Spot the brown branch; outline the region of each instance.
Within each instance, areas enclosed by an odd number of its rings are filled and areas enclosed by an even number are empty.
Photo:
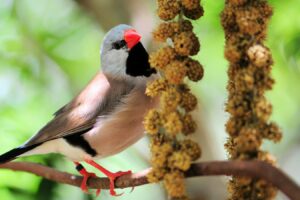
[[[259,179],[264,179],[274,185],[291,199],[296,200],[300,198],[300,187],[284,173],[279,169],[267,163],[260,161],[213,161],[211,162],[202,162],[193,164],[186,174],[186,177],[211,176],[221,175],[247,176]],[[58,171],[52,168],[38,164],[26,162],[12,162],[0,165],[0,168],[5,169],[11,169],[11,170],[28,172],[56,182],[67,184],[80,187],[82,177],[67,173]],[[117,179],[115,184],[117,188],[123,188],[143,185],[148,183],[146,176],[152,168],[150,168],[140,172],[123,176]],[[96,188],[109,189],[109,180],[106,178],[93,178],[89,180],[88,184],[90,188]]]

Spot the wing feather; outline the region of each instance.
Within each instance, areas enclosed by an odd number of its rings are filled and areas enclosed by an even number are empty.
[[[87,130],[93,127],[96,122],[98,116],[106,115],[113,110],[117,106],[119,101],[125,96],[129,94],[133,87],[123,83],[113,83],[109,82],[103,74],[99,72],[89,83],[71,102],[67,104],[56,112],[53,119],[48,123],[36,134],[25,143],[25,146],[29,146],[45,142],[51,140],[63,137],[80,132]]]

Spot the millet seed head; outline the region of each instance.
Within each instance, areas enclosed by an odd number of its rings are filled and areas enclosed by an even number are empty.
[[[190,139],[186,139],[181,141],[180,140],[179,146],[180,144],[180,149],[185,152],[190,156],[192,161],[196,161],[199,157],[200,159],[201,154],[201,150],[198,144],[199,143],[197,143]]]
[[[203,78],[204,72],[203,67],[199,62],[199,61],[191,59],[192,58],[189,58],[185,59],[185,64],[187,68],[187,75],[189,79],[196,82],[197,81],[201,80]]]
[[[186,68],[184,64],[184,62],[178,60],[174,60],[168,65],[167,66],[165,70],[164,69],[164,74],[169,83],[176,84],[180,84],[183,80],[186,74],[187,69]]]
[[[157,110],[151,109],[153,110],[148,111],[144,119],[144,124],[145,130],[148,134],[152,135],[157,134],[161,125],[161,119],[160,114]]]
[[[250,0],[230,0],[230,3],[234,6],[241,6],[248,2]]]
[[[203,8],[199,3],[199,6],[197,8],[193,9],[189,9],[183,8],[183,12],[184,16],[185,16],[190,19],[194,20],[198,19],[203,16],[204,12]]]
[[[253,64],[254,65],[258,67],[265,67],[269,65],[273,64],[273,62],[270,50],[262,45],[257,44],[252,46],[247,50],[247,56],[248,56],[250,60]]]
[[[185,192],[184,176],[182,172],[178,171],[173,171],[171,172],[166,174],[164,178],[164,183],[166,190],[167,188],[168,193],[171,197],[175,197],[176,198],[181,197],[186,195]]]
[[[158,146],[153,146],[155,147],[151,149],[152,153],[151,160],[152,166],[156,168],[165,168],[167,164],[167,160],[169,156],[172,153],[173,149],[171,144],[167,143],[163,143],[162,145]]]
[[[272,113],[272,106],[270,102],[264,97],[262,97],[254,100],[253,105],[253,111],[254,111],[257,118],[263,122],[267,122],[269,119]]]
[[[253,35],[261,33],[261,31],[265,29],[266,24],[262,22],[264,22],[261,18],[260,12],[254,7],[247,7],[246,9],[240,8],[242,9],[236,9],[235,12],[236,18],[236,22],[238,26],[241,33],[244,33]],[[260,21],[261,21],[261,23],[257,23]]]
[[[182,97],[181,95],[181,100],[180,104],[182,108],[184,108],[186,112],[189,112],[195,109],[197,105],[197,99],[192,93],[188,92],[181,93]]]
[[[181,0],[182,6],[186,9],[191,10],[199,8],[200,4],[200,0]]]
[[[181,133],[183,126],[181,119],[181,117],[179,113],[177,112],[172,112],[170,113],[166,113],[165,116],[166,121],[165,122],[163,125],[166,131],[166,135],[167,134],[173,137],[180,133]]]
[[[168,111],[175,111],[178,106],[181,100],[181,96],[180,94],[175,87],[170,87],[170,88],[166,90],[166,91],[162,93],[161,100],[160,98],[161,102],[160,105],[161,105],[163,110]]]
[[[160,78],[161,79],[157,79],[147,84],[146,93],[145,91],[146,95],[147,95],[151,97],[154,97],[158,95],[163,91],[167,90],[168,86],[168,81],[166,79]]]
[[[176,52],[175,51],[172,47],[168,46],[162,48],[157,51],[150,54],[149,61],[151,66],[158,70],[164,70],[169,63],[174,60],[176,56]]]
[[[193,27],[190,21],[188,20],[184,20],[180,22],[166,22],[162,23],[154,30],[153,35],[153,36],[155,40],[160,42],[164,42],[169,38],[173,38],[175,34],[186,31],[192,31],[193,29]]]
[[[157,41],[161,42],[165,42],[166,40],[167,39],[173,37],[173,36],[176,32],[173,28],[173,23],[175,22],[167,22],[159,24],[159,26],[154,30],[153,34],[153,38]]]
[[[185,135],[189,135],[195,132],[197,127],[196,123],[193,119],[191,114],[185,114],[182,119],[183,123],[183,128],[182,133]]]
[[[234,138],[234,142],[236,146],[238,152],[244,153],[247,152],[254,152],[259,148],[262,143],[262,139],[259,135],[259,133],[257,129],[249,127],[245,127],[241,129],[240,134],[240,135]]]
[[[152,170],[147,174],[147,178],[150,183],[156,183],[163,179],[163,178],[167,172],[168,171],[164,168],[152,168]]]
[[[199,40],[195,34],[196,33],[190,32],[183,32],[175,36],[174,37],[174,46],[175,50],[178,54],[182,56],[195,55],[199,52],[200,46]]]
[[[157,13],[158,15],[161,19],[166,21],[171,20],[177,15],[179,14],[180,10],[180,5],[178,1],[176,0],[157,0],[158,4],[158,8]]]
[[[258,151],[258,159],[262,161],[266,162],[272,165],[275,165],[276,163],[276,158],[271,154],[269,152],[263,151],[259,150],[261,151]]]
[[[267,139],[271,140],[275,142],[279,142],[281,140],[282,136],[282,132],[281,130],[276,123],[272,122],[268,123],[269,124],[264,123],[260,124],[259,127],[261,131],[262,137],[266,138]]]
[[[172,169],[177,169],[185,171],[189,169],[191,165],[191,158],[189,154],[183,151],[175,151],[177,152],[173,152],[171,156],[168,159],[168,167]]]

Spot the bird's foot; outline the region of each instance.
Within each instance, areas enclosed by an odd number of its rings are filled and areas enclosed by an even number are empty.
[[[81,190],[86,193],[89,193],[87,185],[87,182],[90,177],[93,178],[98,177],[93,173],[92,173],[85,171],[87,172],[83,172],[82,174],[83,176],[83,180],[80,187],[81,187]],[[97,195],[98,194],[98,190],[100,190],[99,188],[97,191]],[[100,191],[99,192],[100,194]]]
[[[118,194],[116,194],[115,189],[114,191],[115,187],[114,182],[118,177],[129,174],[133,174],[132,173],[129,169],[129,171],[122,172],[122,171],[114,173],[110,172],[110,174],[107,174],[108,179],[109,177],[110,183],[110,194],[113,196],[120,196],[124,193]]]
[[[83,179],[80,188],[81,186],[81,190],[85,193],[89,194],[88,187],[87,188],[87,183],[89,178],[95,178],[97,177],[95,173],[91,173],[86,170],[80,163],[76,162],[74,162],[76,166],[76,170],[83,176]],[[96,196],[99,196],[101,189],[97,189],[96,194]]]
[[[131,170],[123,172],[121,171],[114,173],[109,171],[95,162],[91,160],[87,160],[84,162],[86,162],[99,170],[103,173],[109,178],[110,182],[110,194],[113,196],[120,196],[124,193],[118,194],[115,191],[115,185],[114,183],[117,178],[124,175],[132,174]]]

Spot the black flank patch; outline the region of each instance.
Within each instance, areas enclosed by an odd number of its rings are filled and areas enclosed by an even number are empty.
[[[142,43],[138,42],[133,48],[129,50],[129,54],[126,63],[126,72],[127,74],[135,77],[138,76],[144,76],[149,77],[151,74],[156,73],[156,70],[150,67],[149,60],[148,62],[149,56],[147,52],[143,46]]]
[[[65,136],[64,139],[70,144],[74,146],[79,147],[87,153],[94,157],[95,155],[96,157],[97,153],[89,144],[84,138],[82,134],[86,133],[87,132],[93,128],[91,128],[68,136]]]
[[[84,169],[83,165],[79,164],[77,166],[76,164],[76,169],[79,173],[82,169]]]

